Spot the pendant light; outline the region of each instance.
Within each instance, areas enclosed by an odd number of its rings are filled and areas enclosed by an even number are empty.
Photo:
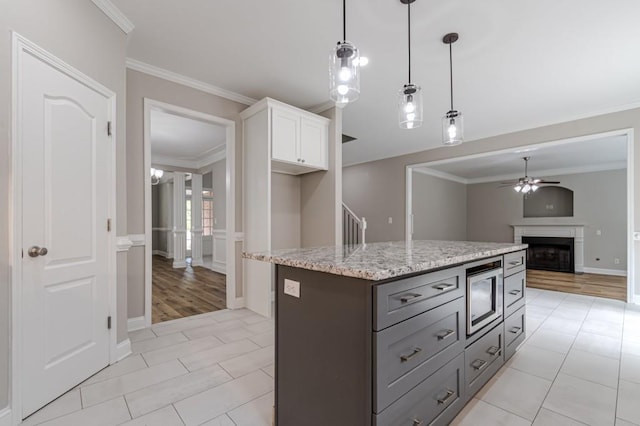
[[[410,5],[416,0],[400,0],[401,3],[407,5],[408,19],[408,83],[403,86],[399,91],[398,106],[398,117],[400,128],[409,129],[420,127],[423,121],[423,107],[421,87],[411,82],[411,20]]]
[[[452,44],[456,42],[459,37],[457,33],[449,33],[443,37],[443,43],[448,44],[449,45],[450,67],[450,95],[451,105],[450,109],[442,119],[442,126],[443,144],[449,146],[457,145],[463,142],[464,136],[463,117],[461,112],[455,110],[453,104],[453,82],[452,59]]]
[[[329,68],[330,78],[330,98],[337,103],[344,104],[357,100],[360,92],[360,80],[359,71],[360,63],[359,50],[351,43],[346,40],[346,0],[343,0],[343,40],[338,42],[330,57],[330,64]]]

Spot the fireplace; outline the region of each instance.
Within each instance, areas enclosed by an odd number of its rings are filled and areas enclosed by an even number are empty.
[[[522,242],[529,245],[527,252],[527,268],[534,269],[573,273],[575,272],[574,249],[574,238],[554,237],[538,237],[522,236]]]

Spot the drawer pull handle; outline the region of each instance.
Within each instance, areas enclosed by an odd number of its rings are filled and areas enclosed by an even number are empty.
[[[521,290],[513,290],[509,292],[509,294],[514,295],[518,295],[520,292],[521,294]]]
[[[513,267],[519,266],[523,264],[523,261],[521,260],[517,260],[519,261],[513,261],[509,262],[509,265]]]
[[[487,362],[483,360],[477,359],[471,363],[472,368],[475,370],[480,370],[486,366],[487,364]]]
[[[495,346],[491,346],[491,347],[487,349],[486,353],[487,353],[492,356],[494,356],[500,352],[500,348]]]
[[[416,347],[411,354],[407,355],[403,355],[400,357],[401,361],[402,362],[406,362],[422,351],[422,349],[418,347]]]
[[[420,426],[424,424],[424,421],[416,418],[417,419],[413,419],[413,425],[411,426]]]
[[[443,284],[438,284],[431,287],[433,288],[442,291],[447,291],[456,287],[454,284],[442,283]]]
[[[421,294],[413,293],[401,297],[401,299],[400,299],[402,303],[408,303],[408,302],[417,298],[422,297],[422,295]]]
[[[437,400],[437,402],[439,405],[447,403],[451,397],[455,395],[455,392],[452,390],[447,390],[446,395],[442,398]]]
[[[521,327],[520,327],[514,326],[516,327],[512,327],[509,331],[510,333],[517,334],[521,329]]]
[[[438,334],[437,335],[437,339],[440,340],[438,341],[443,340],[452,335],[455,333],[455,330],[454,330],[448,329],[450,330],[446,330]]]

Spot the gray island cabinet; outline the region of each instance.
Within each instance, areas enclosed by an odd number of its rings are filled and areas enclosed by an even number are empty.
[[[263,253],[245,253],[244,257],[274,263],[276,280],[275,405],[276,426],[393,426],[446,425],[513,354],[525,338],[526,245],[443,241],[412,241],[337,247],[285,250]]]

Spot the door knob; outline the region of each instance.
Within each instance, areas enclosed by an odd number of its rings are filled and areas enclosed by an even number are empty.
[[[28,253],[30,257],[33,257],[44,256],[48,253],[48,249],[44,247],[33,246],[28,249]]]

